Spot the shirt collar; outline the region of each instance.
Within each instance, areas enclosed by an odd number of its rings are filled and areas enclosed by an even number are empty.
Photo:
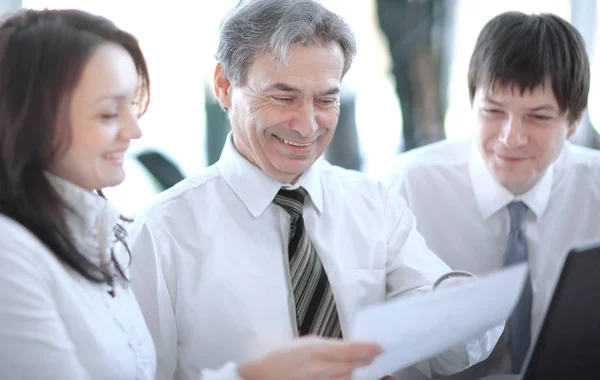
[[[483,218],[487,219],[514,200],[522,200],[533,212],[537,218],[541,217],[547,208],[550,197],[554,173],[554,164],[550,165],[542,177],[530,190],[523,194],[516,196],[495,180],[488,168],[476,145],[477,144],[473,144],[470,154],[469,163],[469,170],[473,188],[478,206]]]
[[[108,265],[110,260],[110,249],[114,243],[115,237],[114,230],[120,219],[120,213],[107,200],[96,193],[85,189],[45,171],[46,177],[51,185],[60,195],[68,207],[65,213],[65,221],[75,244],[82,254],[86,255],[94,264],[104,266]]]
[[[259,168],[251,163],[240,154],[233,144],[232,132],[227,137],[224,147],[217,165],[226,183],[239,198],[254,217],[260,216],[272,202],[281,187],[296,188],[301,186],[307,191],[314,207],[320,214],[323,209],[323,198],[319,166],[321,165],[320,159],[312,165],[307,172],[303,173],[294,185],[283,184],[272,178]]]

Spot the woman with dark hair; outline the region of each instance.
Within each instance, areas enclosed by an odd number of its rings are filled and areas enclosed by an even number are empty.
[[[115,255],[113,249],[116,241],[123,240],[124,230],[118,223],[121,215],[103,198],[100,189],[117,185],[124,180],[123,160],[131,140],[141,136],[137,118],[146,110],[149,98],[149,79],[147,66],[137,40],[105,18],[74,10],[26,10],[9,17],[0,26],[0,379],[154,379],[156,363],[154,346],[127,280],[125,271],[129,258]]]
[[[149,77],[146,62],[136,39],[104,18],[76,10],[26,10],[0,22],[0,379],[73,379],[142,380],[155,378],[156,360],[154,345],[127,279],[128,249],[115,251],[115,243],[126,244],[120,215],[103,197],[101,188],[119,185],[124,180],[123,161],[131,140],[141,137],[137,119],[146,111],[149,100]],[[370,363],[381,350],[374,345],[308,338],[256,361],[239,366],[230,363],[217,371],[206,370],[203,379],[348,379],[354,368]]]

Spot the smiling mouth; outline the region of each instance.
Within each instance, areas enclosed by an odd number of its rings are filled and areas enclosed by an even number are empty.
[[[295,142],[282,138],[278,136],[274,136],[278,139],[288,145],[296,147],[307,147],[311,145],[312,145],[313,142],[307,143],[304,144]]]
[[[119,163],[123,162],[126,154],[126,151],[121,151],[117,152],[113,152],[102,155],[105,159],[114,163]]]
[[[507,161],[511,161],[515,162],[518,161],[522,161],[526,159],[525,157],[511,157],[507,156],[497,155],[500,159]]]

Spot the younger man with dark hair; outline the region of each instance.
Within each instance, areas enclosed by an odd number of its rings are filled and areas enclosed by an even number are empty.
[[[437,143],[400,156],[388,181],[393,193],[403,195],[416,217],[418,227],[431,249],[454,269],[466,270],[478,275],[523,261],[529,261],[530,277],[506,329],[505,344],[499,344],[490,359],[452,378],[473,379],[495,373],[520,372],[533,332],[539,327],[565,253],[571,245],[600,236],[600,153],[571,145],[567,140],[577,129],[587,104],[590,75],[589,63],[582,37],[568,22],[552,14],[528,15],[517,12],[509,12],[498,15],[488,22],[480,33],[470,62],[468,84],[475,128],[475,139]]]

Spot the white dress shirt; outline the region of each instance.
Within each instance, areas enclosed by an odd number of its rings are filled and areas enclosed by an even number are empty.
[[[509,230],[509,215],[506,207],[511,201],[522,200],[529,209],[523,228],[528,242],[528,253],[534,296],[532,319],[532,332],[538,330],[566,253],[571,246],[600,237],[600,152],[567,143],[556,161],[550,166],[537,184],[525,194],[515,196],[496,181],[488,169],[477,148],[471,140],[438,143],[400,155],[389,181],[393,192],[403,196],[414,213],[418,222],[417,228],[425,238],[432,250],[454,269],[468,271],[480,275],[503,267],[504,256]]]
[[[108,293],[109,285],[92,283],[65,265],[39,240],[27,228],[0,213],[0,379],[136,380],[154,380],[156,361],[153,343],[131,289],[115,284],[114,298]],[[113,228],[119,219],[119,213],[103,198],[56,177],[48,175],[51,182],[74,211],[66,214],[67,223],[76,245],[92,262],[103,265],[109,263],[109,250],[114,240]]]
[[[200,175],[186,180],[164,193],[160,200],[135,222],[130,230],[130,246],[136,259],[132,265],[132,285],[154,339],[158,358],[157,379],[200,379],[205,368],[217,369],[228,362],[243,363],[257,359],[297,337],[294,301],[289,277],[288,250],[289,213],[271,202],[282,185],[268,176],[241,156],[228,139],[220,160]],[[305,203],[304,214],[305,226],[327,273],[336,299],[342,330],[346,333],[354,313],[368,305],[428,288],[450,268],[428,249],[415,227],[414,217],[401,197],[388,197],[383,185],[359,173],[335,167],[318,160],[296,183],[308,191],[310,200]],[[454,372],[485,358],[497,342],[498,332],[469,342],[467,350],[464,346],[430,361],[435,372]]]

